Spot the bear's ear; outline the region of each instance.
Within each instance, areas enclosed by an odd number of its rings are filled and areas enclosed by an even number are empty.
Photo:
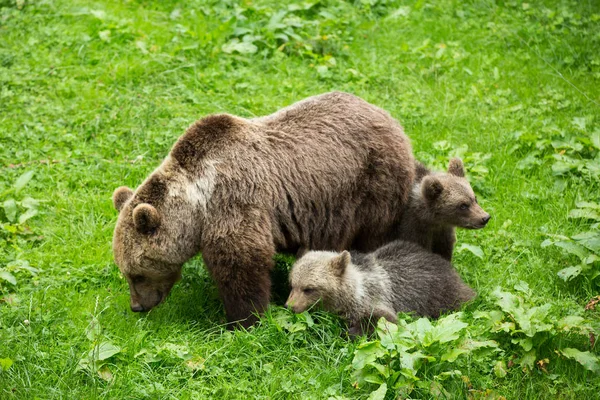
[[[347,251],[343,251],[339,256],[334,257],[330,264],[333,271],[336,276],[341,277],[345,272],[346,268],[349,264],[351,260],[351,254]]]
[[[448,169],[448,173],[458,177],[463,177],[465,176],[464,167],[462,162],[461,159],[457,158],[452,158],[449,163]]]
[[[145,203],[137,205],[133,211],[133,218],[136,229],[141,233],[146,234],[151,232],[157,228],[160,224],[160,216],[157,210],[152,205]]]
[[[443,191],[443,186],[441,182],[435,177],[431,176],[428,176],[423,179],[421,186],[422,186],[422,193],[424,197],[427,201],[432,201],[438,198]]]
[[[129,188],[124,186],[117,188],[114,192],[112,197],[114,206],[117,211],[120,211],[126,201],[133,195],[133,191]]]

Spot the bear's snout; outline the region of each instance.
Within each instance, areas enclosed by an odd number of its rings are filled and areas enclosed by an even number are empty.
[[[482,225],[484,226],[488,223],[491,218],[491,215],[488,214],[482,218]]]
[[[131,304],[131,310],[134,312],[141,312],[145,311],[143,306],[141,304],[137,303],[135,304]]]

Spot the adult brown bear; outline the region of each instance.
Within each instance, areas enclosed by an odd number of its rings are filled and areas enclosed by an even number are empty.
[[[120,187],[113,194],[114,207],[120,211],[113,239],[115,260],[130,285],[132,311],[147,311],[161,302],[179,278],[182,264],[199,252],[216,283],[229,321],[239,321],[242,326],[250,326],[268,305],[270,294],[270,272],[275,252],[294,252],[302,249],[339,251],[350,248],[365,251],[373,250],[391,239],[406,205],[415,173],[414,161],[409,140],[398,123],[386,112],[351,94],[333,92],[306,99],[266,117],[247,119],[225,114],[211,115],[196,122],[178,140],[165,160],[136,190]]]

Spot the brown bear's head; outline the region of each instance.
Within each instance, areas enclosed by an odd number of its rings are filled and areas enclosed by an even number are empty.
[[[479,229],[484,227],[492,217],[480,207],[473,191],[465,176],[463,164],[460,159],[455,158],[450,161],[447,174],[442,174],[428,175],[422,180],[421,187],[421,193],[431,219],[440,225],[453,226],[461,227],[471,229]]]
[[[288,299],[285,304],[285,308],[291,308],[295,313],[300,313],[310,308],[320,300],[324,302],[325,308],[331,308],[331,304],[336,304],[338,299],[350,296],[344,290],[343,281],[347,279],[347,270],[352,258],[347,250],[340,253],[321,251],[310,251],[295,262],[290,273],[290,282],[292,289]]]
[[[113,194],[114,207],[119,211],[119,215],[113,238],[113,248],[115,261],[128,282],[130,290],[130,303],[132,311],[137,312],[149,310],[163,301],[176,281],[180,279],[181,268],[185,261],[197,254],[200,248],[199,239],[200,235],[194,208],[187,205],[185,193],[172,174],[165,174],[164,165],[162,170],[154,173],[134,192],[126,187],[118,187]]]

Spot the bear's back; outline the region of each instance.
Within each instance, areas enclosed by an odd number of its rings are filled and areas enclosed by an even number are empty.
[[[214,187],[207,208],[207,226],[228,217],[221,212],[225,207],[233,213],[241,212],[237,208],[252,209],[267,216],[277,251],[295,251],[302,247],[318,250],[340,250],[350,248],[371,250],[381,245],[387,240],[407,201],[409,189],[414,176],[414,163],[410,143],[399,124],[386,112],[353,95],[337,92],[307,98],[268,116],[249,120],[225,114],[209,116],[192,125],[173,147],[171,155],[191,176],[191,180],[200,179],[208,163],[215,172]]]
[[[438,317],[441,312],[456,309],[460,304],[469,300],[475,296],[475,292],[464,283],[452,265],[440,256],[429,252],[416,244],[404,241],[395,241],[374,252],[374,256],[378,263],[386,269],[394,292],[392,295],[397,311],[413,310],[424,316]]]

